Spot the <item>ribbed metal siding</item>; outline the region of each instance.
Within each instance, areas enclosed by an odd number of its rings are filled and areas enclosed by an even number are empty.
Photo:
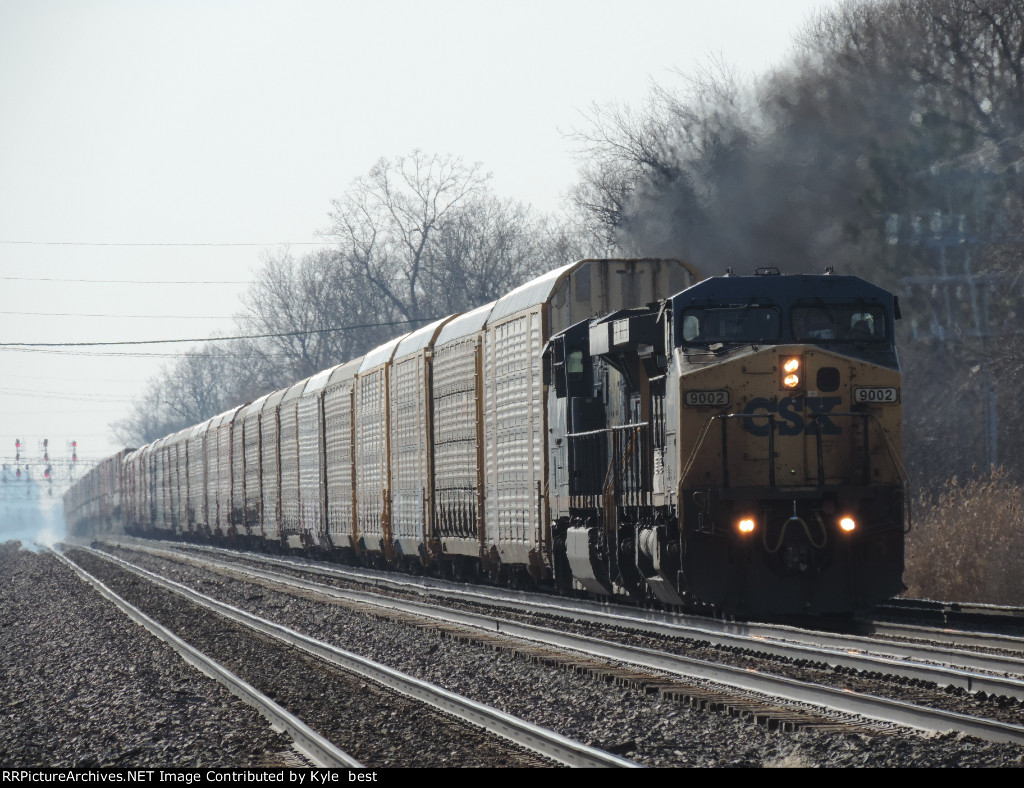
[[[541,364],[542,340],[540,308],[527,313],[488,327],[485,336],[485,460],[487,508],[485,514],[487,542],[496,545],[503,560],[522,563],[527,560],[528,551],[540,545],[539,497],[543,476],[544,445],[543,441]]]
[[[381,549],[381,540],[391,536],[385,533],[387,523],[388,492],[387,487],[388,454],[387,445],[388,414],[387,403],[387,366],[382,366],[358,376],[356,387],[356,471],[358,504],[357,519],[359,533],[365,540],[365,548],[374,551]]]
[[[157,474],[155,453],[155,448],[151,443],[146,452],[146,518],[147,528],[151,531],[158,527],[157,513],[158,507],[156,494],[158,490]]]
[[[423,543],[424,537],[425,494],[428,489],[427,399],[426,362],[424,351],[420,350],[393,363],[390,376],[391,440],[391,486],[393,538]]]
[[[174,499],[176,468],[175,469],[176,454],[173,450],[172,441],[172,436],[168,436],[160,448],[163,467],[163,482],[161,493],[163,513],[162,522],[162,528],[170,532],[174,531],[175,518],[174,513]]]
[[[353,403],[354,380],[349,380],[326,391],[324,395],[324,418],[326,461],[327,507],[327,530],[334,546],[349,546],[348,537],[355,537],[355,506],[354,501],[355,487]]]
[[[218,426],[221,419],[217,417],[212,420],[208,430],[205,435],[206,493],[206,523],[212,532],[217,528],[217,520],[220,467],[218,457],[219,457]]]
[[[246,477],[245,462],[246,458],[245,443],[245,426],[243,416],[244,408],[238,411],[232,422],[231,453],[231,461],[232,465],[231,474],[232,481],[231,494],[231,508],[229,516],[229,525],[235,533],[244,534],[244,509],[246,498],[245,487]]]
[[[153,455],[154,477],[154,523],[158,530],[167,530],[166,506],[168,497],[166,491],[168,486],[166,477],[167,473],[166,464],[166,454],[162,440],[156,443]]]
[[[294,534],[298,532],[299,522],[299,472],[297,399],[292,399],[281,404],[280,411],[280,474],[281,521],[280,526],[282,533]]]
[[[440,537],[477,538],[479,524],[478,451],[481,426],[477,417],[477,397],[481,396],[478,363],[480,345],[478,335],[472,336],[435,348],[433,363],[433,407],[435,526]]]
[[[300,474],[299,479],[299,529],[305,533],[318,535],[321,530],[322,464],[321,415],[321,392],[317,391],[298,400],[298,446]]]
[[[187,456],[187,432],[179,434],[175,442],[176,462],[176,469],[177,527],[178,533],[184,533],[188,531],[188,492],[189,486]]]
[[[245,500],[244,522],[247,532],[251,535],[261,533],[261,505],[262,501],[260,435],[260,413],[257,409],[247,413],[244,420],[245,486]]]
[[[207,522],[206,515],[206,476],[205,447],[206,437],[205,433],[195,430],[189,438],[188,443],[188,474],[189,496],[189,532],[195,532],[204,528]]]
[[[262,525],[264,538],[274,540],[279,539],[279,477],[280,471],[278,449],[278,420],[276,407],[265,407],[260,416],[261,469],[262,491]]]
[[[218,459],[217,514],[216,524],[221,533],[225,535],[229,533],[233,483],[232,476],[232,438],[233,424],[232,415],[226,416],[218,428],[217,436],[218,448]]]

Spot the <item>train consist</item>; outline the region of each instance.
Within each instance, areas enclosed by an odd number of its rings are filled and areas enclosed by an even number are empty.
[[[70,533],[93,534],[112,531],[330,553],[352,562],[455,577],[692,606],[745,615],[849,612],[864,609],[901,591],[907,504],[901,457],[901,378],[894,340],[895,296],[854,276],[782,276],[774,269],[702,280],[678,259],[584,260],[543,275],[486,306],[432,323],[356,358],[175,434],[104,460],[64,496]]]

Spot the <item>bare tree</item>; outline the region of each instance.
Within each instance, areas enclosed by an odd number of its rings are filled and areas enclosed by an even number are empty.
[[[460,209],[485,192],[488,178],[479,164],[466,165],[458,158],[429,156],[417,150],[408,156],[379,160],[367,176],[358,178],[342,198],[332,201],[331,225],[323,234],[335,242],[350,275],[361,281],[361,292],[371,291],[386,299],[390,313],[409,320],[424,319],[435,315],[437,306],[434,300],[438,284],[430,265],[430,253],[435,236],[454,218]]]
[[[360,355],[396,335],[412,330],[435,318],[471,309],[495,299],[532,277],[591,251],[584,236],[562,219],[538,214],[527,206],[492,195],[479,165],[466,166],[458,158],[430,156],[417,151],[408,156],[379,161],[367,175],[357,179],[343,197],[332,202],[331,227],[323,234],[338,245],[296,258],[288,251],[265,255],[255,280],[243,298],[244,310],[237,318],[239,339],[194,350],[160,373],[117,429],[124,438],[141,443],[204,419],[234,404],[239,404]]]

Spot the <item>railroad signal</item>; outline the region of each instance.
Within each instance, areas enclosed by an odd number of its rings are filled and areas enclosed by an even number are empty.
[[[72,452],[72,461],[75,462],[77,461],[77,441],[71,441]]]

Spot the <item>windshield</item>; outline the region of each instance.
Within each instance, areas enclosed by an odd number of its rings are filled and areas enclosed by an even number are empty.
[[[748,305],[737,305],[715,306],[703,308],[688,308],[682,312],[682,338],[684,342],[693,344],[730,343],[753,343],[777,341],[780,337],[781,322],[779,308],[769,305]]]
[[[792,333],[795,341],[868,341],[884,339],[886,335],[886,327],[883,309],[878,306],[850,305],[794,306],[791,311],[791,323]]]

